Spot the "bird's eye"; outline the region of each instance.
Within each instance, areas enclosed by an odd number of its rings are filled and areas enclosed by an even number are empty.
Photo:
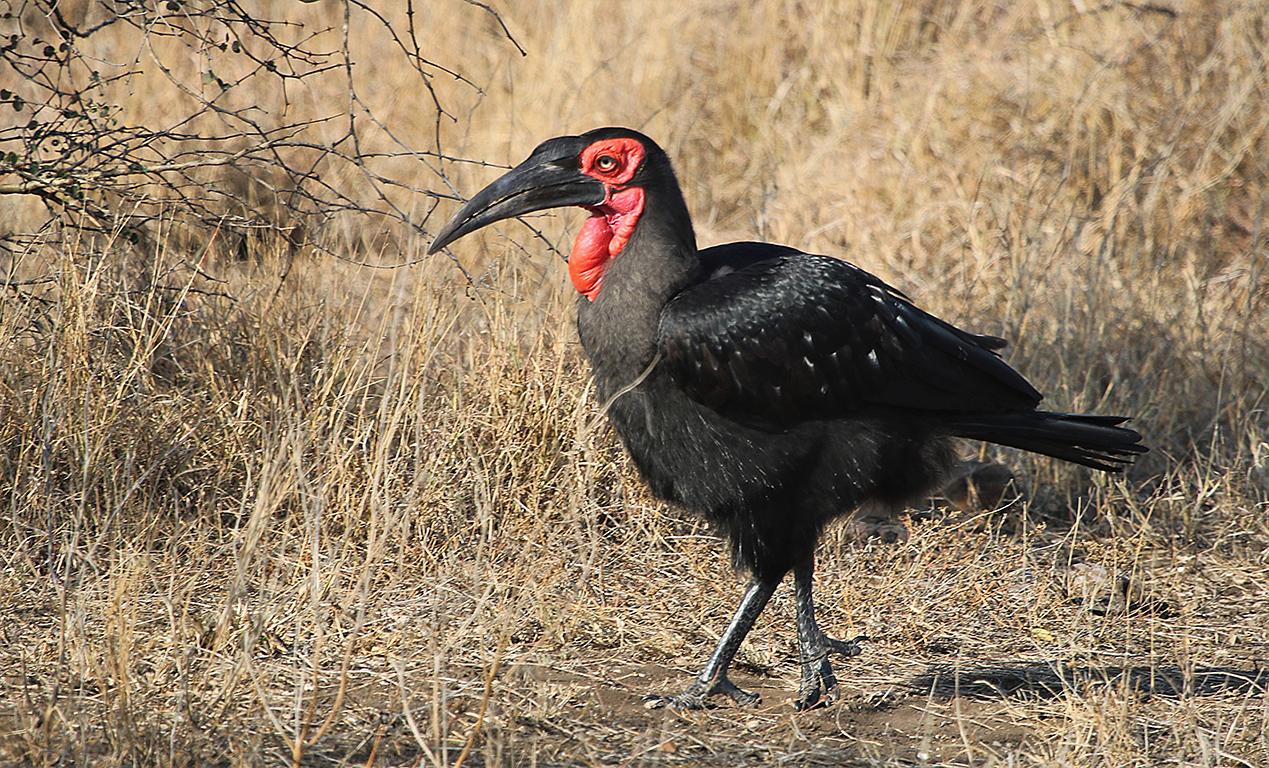
[[[617,165],[616,159],[610,155],[600,155],[595,162],[595,167],[602,172],[608,172],[614,170]]]

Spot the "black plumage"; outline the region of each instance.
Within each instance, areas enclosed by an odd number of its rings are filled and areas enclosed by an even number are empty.
[[[848,417],[865,409],[885,407],[934,412],[1031,409],[1042,399],[1039,393],[993,352],[1003,344],[999,339],[968,334],[922,311],[883,281],[845,261],[757,243],[739,243],[702,250],[703,263],[722,265],[669,301],[660,321],[660,345],[675,377],[688,395],[731,419],[775,427],[806,421]],[[744,264],[728,269],[732,260]]]
[[[687,209],[665,153],[644,135],[624,129],[602,129],[545,142],[522,164],[475,196],[438,236],[433,251],[493,220],[556,205],[581,205],[592,212],[569,262],[579,292],[578,331],[614,428],[655,493],[709,518],[730,545],[735,563],[754,576],[740,608],[711,659],[685,693],[649,699],[653,705],[701,706],[711,694],[725,694],[742,703],[755,699],[729,682],[726,670],[741,640],[784,575],[794,571],[803,668],[797,704],[803,708],[831,700],[837,688],[827,654],[855,655],[859,644],[828,638],[815,623],[811,587],[814,547],[826,523],[859,509],[892,514],[936,487],[955,461],[954,438],[964,437],[1022,448],[1112,472],[1145,450],[1136,432],[1119,426],[1125,418],[1039,412],[1040,393],[997,355],[1005,341],[961,330],[919,309],[902,293],[848,262],[767,243],[736,243],[698,250]]]

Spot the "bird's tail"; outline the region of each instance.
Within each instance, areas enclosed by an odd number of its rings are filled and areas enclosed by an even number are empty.
[[[952,433],[960,437],[995,443],[1042,454],[1107,472],[1119,472],[1138,455],[1147,452],[1148,448],[1141,444],[1141,435],[1134,430],[1120,426],[1128,417],[1030,411],[1032,412],[966,414],[955,419],[950,424]]]

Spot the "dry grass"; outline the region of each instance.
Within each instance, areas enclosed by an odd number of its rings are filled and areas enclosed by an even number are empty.
[[[1029,498],[996,515],[919,514],[905,545],[856,547],[831,534],[820,567],[824,625],[874,637],[863,657],[843,666],[844,704],[799,715],[784,701],[796,678],[791,599],[781,592],[742,651],[738,680],[765,693],[761,708],[680,715],[642,710],[638,694],[680,685],[713,643],[740,589],[704,525],[647,497],[598,415],[571,325],[571,297],[554,256],[512,223],[456,249],[477,285],[412,241],[378,253],[349,233],[349,256],[415,265],[386,271],[328,258],[223,261],[166,241],[138,256],[95,241],[25,254],[19,271],[58,276],[44,302],[10,293],[0,305],[0,762],[43,765],[880,764],[1257,766],[1269,764],[1269,515],[1269,270],[1265,236],[1269,23],[1260,2],[926,2],[514,2],[502,11],[529,56],[521,59],[478,7],[433,3],[421,43],[435,58],[461,67],[485,92],[441,83],[455,122],[443,123],[446,148],[495,161],[515,162],[542,138],[604,124],[630,124],[658,137],[675,158],[703,243],[757,236],[851,257],[955,322],[1017,340],[1008,357],[1062,408],[1132,413],[1155,449],[1124,478],[1110,480],[1046,460],[1000,452],[1024,479]],[[370,56],[364,75],[397,133],[425,135],[436,116],[405,74]],[[199,260],[232,298],[156,289],[148,278]],[[539,220],[551,240],[566,243],[575,214]],[[459,188],[470,193],[493,172],[455,165]]]

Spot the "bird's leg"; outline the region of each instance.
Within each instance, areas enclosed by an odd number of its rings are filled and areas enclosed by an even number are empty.
[[[702,670],[683,693],[672,696],[649,695],[644,697],[645,706],[652,708],[670,707],[674,709],[702,709],[708,697],[720,694],[726,695],[740,705],[755,705],[759,699],[759,695],[740,689],[727,678],[727,671],[741,643],[762,611],[777,587],[779,580],[769,581],[754,579],[750,584],[738,608],[715,650]]]
[[[814,560],[813,555],[795,568],[796,615],[801,661],[801,678],[795,706],[800,710],[831,704],[838,697],[838,684],[828,656],[835,653],[847,658],[859,655],[861,651],[860,641],[867,639],[862,636],[846,641],[830,638],[820,629],[816,621],[812,590]]]

